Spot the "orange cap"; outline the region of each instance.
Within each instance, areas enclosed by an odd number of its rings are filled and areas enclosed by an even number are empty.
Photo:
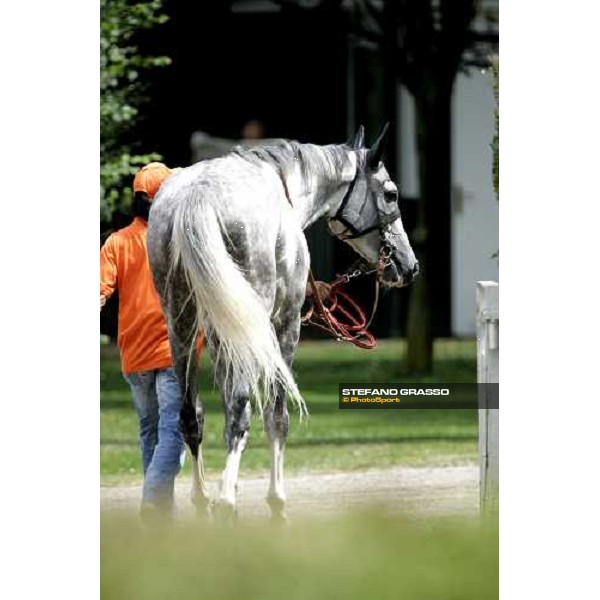
[[[160,162],[152,162],[145,166],[136,173],[133,184],[133,188],[134,192],[145,192],[149,199],[153,199],[158,190],[163,182],[173,171]]]

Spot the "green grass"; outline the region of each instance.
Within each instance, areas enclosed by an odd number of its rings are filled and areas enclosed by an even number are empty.
[[[101,598],[108,600],[218,599],[273,600],[363,600],[369,598],[380,600],[405,598],[412,600],[490,600],[498,597],[498,524],[469,519],[430,519],[426,521],[411,521],[375,513],[359,513],[325,521],[301,521],[283,529],[257,522],[237,522],[236,526],[190,521],[144,530],[137,517],[103,513],[101,524]]]
[[[438,340],[435,346],[435,366],[433,375],[421,377],[404,372],[406,346],[403,341],[381,341],[374,351],[365,351],[335,342],[302,342],[294,368],[301,391],[307,402],[312,417],[304,424],[292,416],[286,461],[286,472],[325,472],[383,467],[395,465],[413,466],[432,465],[441,466],[473,463],[477,458],[477,409],[338,410],[338,382],[468,383],[476,381],[475,342],[470,340]],[[141,479],[137,421],[131,402],[129,388],[121,376],[118,355],[114,346],[103,346],[101,352],[101,480],[105,485]],[[219,397],[212,385],[212,375],[208,358],[204,355],[200,388],[206,409],[206,421],[203,451],[208,475],[213,476],[224,467],[223,416]],[[255,417],[248,447],[242,463],[242,474],[268,471],[270,463],[267,443],[260,421]],[[184,474],[188,472],[189,464],[184,467]]]

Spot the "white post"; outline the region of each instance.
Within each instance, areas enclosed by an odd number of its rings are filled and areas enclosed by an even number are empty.
[[[499,383],[499,286],[497,282],[481,281],[476,283],[477,317],[477,359],[478,383]],[[480,501],[482,512],[498,512],[499,476],[499,420],[498,409],[487,408],[487,403],[479,411],[479,444],[480,466]],[[487,390],[482,389],[479,394],[486,394]]]

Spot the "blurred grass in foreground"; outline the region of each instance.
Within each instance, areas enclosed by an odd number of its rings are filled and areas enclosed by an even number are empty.
[[[102,515],[101,540],[101,595],[103,599],[154,600],[178,599],[310,600],[324,598],[328,600],[398,599],[419,600],[486,600],[498,597],[498,523],[482,523],[477,519],[436,519],[409,521],[378,514],[359,513],[327,521],[302,521],[283,528],[257,522],[238,522],[234,526],[199,522],[177,522],[170,526],[150,531],[144,529],[137,515],[125,516],[106,513]]]
[[[476,381],[476,348],[474,340],[437,340],[434,349],[434,373],[426,377],[409,374],[404,371],[406,344],[404,340],[382,340],[372,352],[331,341],[307,341],[301,343],[293,369],[312,416],[307,423],[300,424],[293,411],[286,455],[286,472],[328,472],[399,466],[453,466],[474,463],[477,459],[477,413],[475,409],[404,409],[340,411],[338,407],[338,382],[468,383]],[[130,391],[121,374],[117,348],[104,345],[101,349],[101,484],[108,485],[141,480],[141,473],[137,419],[131,403]],[[223,412],[217,392],[213,387],[210,361],[206,352],[202,360],[200,390],[206,409],[204,453],[205,467],[210,477],[223,469],[225,457],[223,438]],[[270,455],[261,422],[254,417],[248,447],[243,457],[241,476],[248,472],[267,472],[270,467]],[[189,462],[184,468],[184,475],[189,474]]]

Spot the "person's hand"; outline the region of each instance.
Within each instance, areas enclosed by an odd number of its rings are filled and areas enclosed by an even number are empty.
[[[100,311],[101,311],[103,306],[105,305],[107,300],[106,296],[101,294],[100,297]]]
[[[321,281],[315,281],[315,286],[319,297],[321,301],[326,300],[329,296],[331,292],[331,285],[325,282]],[[313,296],[312,286],[307,286],[307,296]]]

